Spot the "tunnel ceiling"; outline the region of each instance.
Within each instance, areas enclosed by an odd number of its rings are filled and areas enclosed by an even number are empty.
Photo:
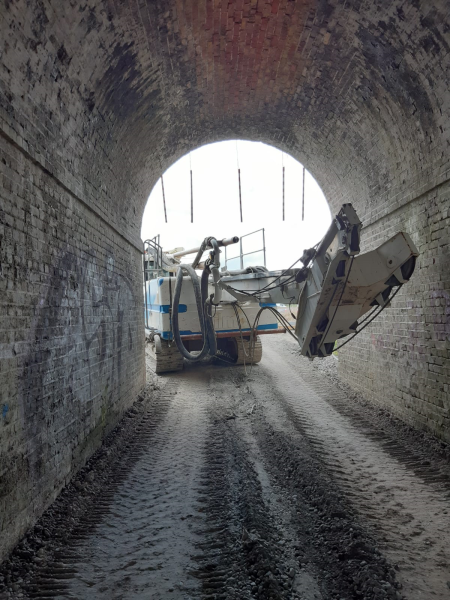
[[[1,95],[3,130],[14,139],[25,139],[25,150],[36,157],[48,170],[105,215],[114,215],[116,225],[138,237],[141,217],[148,195],[159,174],[184,153],[207,142],[233,138],[260,140],[278,146],[306,164],[321,184],[332,205],[345,200],[355,202],[369,219],[380,209],[409,194],[422,192],[445,179],[448,168],[449,48],[448,2],[362,0],[262,0],[234,1],[166,0],[158,2],[106,0],[78,1],[2,1],[2,30],[10,29],[2,44]]]

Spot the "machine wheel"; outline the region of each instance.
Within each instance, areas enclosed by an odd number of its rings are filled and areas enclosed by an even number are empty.
[[[240,337],[232,338],[235,346],[236,365],[251,364],[255,364],[260,362],[262,358],[262,345],[261,340],[259,336],[257,336],[253,346],[250,345],[250,340],[246,338],[242,340]],[[252,355],[250,355],[250,351],[252,351]]]
[[[148,346],[150,356],[155,362],[155,373],[159,374],[167,372],[179,371],[183,369],[183,357],[174,342],[169,346],[168,341],[161,338],[159,335],[155,334],[152,340],[149,341]]]

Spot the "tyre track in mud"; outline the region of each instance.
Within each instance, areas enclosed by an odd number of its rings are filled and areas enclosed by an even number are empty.
[[[354,405],[334,383],[297,355],[287,340],[264,340],[263,363],[250,369],[217,365],[192,366],[179,373],[157,377],[148,362],[149,389],[87,465],[0,570],[0,598],[65,598],[110,600],[146,599],[205,600],[356,600],[445,598],[448,536],[447,491],[445,487],[445,456],[435,464],[424,443],[419,454],[399,438],[393,452],[388,451],[398,425],[386,419],[387,435]],[[432,476],[428,481],[422,464],[429,458]]]
[[[430,477],[424,477],[423,463],[418,473],[418,457],[408,444],[402,443],[400,436],[390,443],[372,426],[369,420],[348,415],[350,401],[342,399],[342,394],[322,375],[314,375],[307,362],[290,353],[276,341],[266,348],[266,372],[273,381],[273,387],[281,392],[277,398],[276,404],[286,415],[289,425],[286,430],[293,437],[292,426],[313,445],[317,457],[322,457],[323,468],[329,472],[359,515],[359,520],[374,532],[379,546],[385,555],[399,570],[397,577],[402,584],[405,597],[412,600],[431,597],[447,599],[449,595],[450,565],[450,507],[445,459],[438,460],[438,467],[430,469]],[[328,399],[333,397],[341,406],[340,413]],[[427,451],[422,448],[420,460],[422,464]],[[268,382],[259,381],[261,388],[267,388]],[[276,422],[275,411],[271,410],[272,423]],[[391,422],[391,432],[395,432],[395,424]],[[345,403],[345,412],[341,407]]]
[[[190,399],[178,396],[179,382],[174,378],[157,378],[148,367],[149,384],[143,396],[132,408],[99,450],[23,540],[0,571],[0,598],[58,598],[101,599],[148,597],[149,586],[154,592],[151,598],[163,598],[172,587],[188,590],[189,585],[197,586],[196,580],[183,582],[182,571],[190,556],[186,549],[193,544],[189,508],[195,494],[195,472],[201,462],[205,424],[201,417],[204,412],[194,385],[189,385]]]
[[[167,410],[148,440],[145,451],[136,455],[134,464],[126,465],[127,474],[108,503],[107,513],[93,519],[96,527],[84,536],[70,540],[73,551],[64,561],[64,568],[73,570],[73,575],[66,581],[64,592],[56,598],[101,599],[109,600],[131,598],[160,599],[174,597],[190,598],[199,586],[198,580],[187,572],[197,539],[194,529],[204,518],[196,509],[198,476],[203,460],[204,440],[207,430],[205,407],[207,400],[202,385],[187,373],[181,385],[177,377],[158,379],[164,383],[164,397],[168,399]],[[50,579],[36,581],[35,591],[41,597],[46,583],[49,590]]]
[[[221,531],[225,531],[234,550],[231,563],[225,559],[228,568],[234,568],[233,579],[239,582],[239,595],[234,596],[224,581],[218,598],[283,598],[308,600],[323,598],[400,598],[401,594],[397,591],[394,571],[376,548],[373,540],[360,524],[340,491],[327,474],[307,439],[293,428],[289,435],[275,430],[271,425],[272,415],[266,420],[265,409],[274,407],[271,396],[279,390],[264,384],[264,396],[256,390],[263,369],[254,369],[248,379],[236,380],[237,394],[230,393],[230,378],[227,373],[215,373],[214,392],[218,398],[227,393],[231,403],[227,414],[220,403],[215,412],[215,443],[222,460],[221,481],[214,477],[215,457],[209,479],[211,488],[220,499]],[[253,550],[249,554],[249,539]],[[246,482],[238,486],[238,480]]]
[[[202,392],[194,382],[190,383],[189,394],[178,386],[166,415],[151,441],[151,445],[135,464],[110,505],[108,520],[101,523],[89,540],[80,547],[80,560],[74,563],[80,575],[72,580],[69,590],[74,597],[90,599],[149,598],[161,599],[169,597],[174,593],[190,596],[199,585],[186,571],[194,551],[197,537],[193,529],[200,517],[196,510],[198,473],[203,461],[203,437],[206,431]]]
[[[340,380],[337,373],[337,362],[332,356],[323,361],[308,365],[306,369],[302,369],[302,376],[307,383],[311,383],[319,389],[324,385],[329,389],[329,384],[335,385],[333,396],[327,395],[327,401],[336,409],[369,437],[380,444],[384,450],[410,470],[425,483],[437,483],[439,491],[447,490],[450,500],[450,447],[426,432],[416,430],[411,426],[395,417],[385,408],[372,404],[353,391],[349,386]],[[297,361],[300,356],[299,350],[295,345],[291,352]]]
[[[203,597],[213,599],[292,598],[294,564],[289,552],[284,546],[272,514],[268,507],[262,492],[260,477],[248,456],[248,446],[237,431],[234,412],[217,397],[221,390],[219,370],[212,377],[211,388],[212,404],[210,409],[211,429],[203,484],[205,508],[209,526],[205,532],[207,540],[200,546],[206,554],[203,559],[199,557],[197,575],[202,582]],[[222,371],[229,396],[230,374]]]

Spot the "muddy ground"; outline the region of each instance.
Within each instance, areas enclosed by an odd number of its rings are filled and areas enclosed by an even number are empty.
[[[286,335],[263,338],[263,361],[252,369],[222,365],[188,366],[183,372],[157,377],[153,372],[151,358],[147,359],[149,383],[146,390],[98,452],[0,568],[0,598],[153,599],[337,599],[448,599],[450,595],[450,458],[447,446],[414,430],[357,397],[338,380],[335,358],[308,363]]]

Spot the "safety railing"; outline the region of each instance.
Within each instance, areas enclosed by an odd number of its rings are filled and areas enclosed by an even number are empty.
[[[252,265],[266,266],[265,228],[260,229],[240,237],[239,250],[239,255],[228,257],[227,247],[225,247],[225,265],[228,270],[232,270],[243,269],[250,265],[250,261],[246,258],[252,256]],[[259,243],[254,240],[258,238],[257,234],[260,234],[262,247],[257,247],[254,249],[250,249]],[[230,251],[234,250],[234,246],[230,246]],[[250,240],[249,241],[250,236],[257,236]]]
[[[158,233],[154,238],[148,239],[144,241],[143,268],[143,283],[144,291],[145,313],[145,326],[149,328],[149,303],[147,286],[147,282],[164,275],[162,256],[163,251],[160,242],[160,236]]]

